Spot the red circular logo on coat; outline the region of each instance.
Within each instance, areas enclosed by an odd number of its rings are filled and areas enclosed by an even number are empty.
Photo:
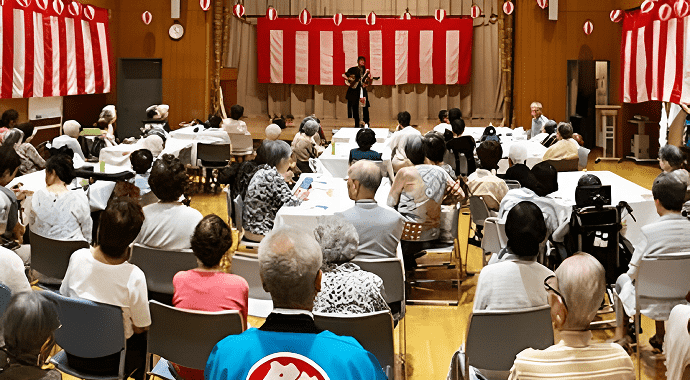
[[[280,352],[266,356],[254,364],[248,373],[246,380],[330,380],[327,374],[320,366],[310,359],[302,355],[288,352]]]

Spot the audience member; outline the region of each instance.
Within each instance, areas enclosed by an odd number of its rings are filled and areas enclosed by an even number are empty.
[[[130,160],[132,167],[136,174],[134,178],[134,183],[139,189],[142,196],[150,192],[151,190],[149,184],[150,170],[153,163],[153,155],[151,151],[147,149],[140,149],[131,153]]]
[[[428,159],[430,164],[440,167],[455,181],[458,178],[451,166],[443,161],[447,151],[446,144],[443,135],[435,131],[429,131],[423,138],[424,155]]]
[[[243,227],[246,238],[255,241],[261,241],[266,234],[272,230],[276,213],[283,206],[295,206],[301,204],[302,199],[306,199],[307,192],[301,192],[300,197],[293,195],[285,180],[289,168],[291,152],[290,146],[285,142],[280,140],[272,141],[268,140],[262,144],[262,163],[249,182],[244,201],[243,216]]]
[[[635,315],[635,282],[640,263],[643,258],[662,256],[666,254],[690,251],[690,220],[680,214],[685,198],[686,184],[675,171],[670,173],[663,172],[653,181],[652,192],[657,213],[660,217],[657,221],[646,225],[641,228],[643,242],[635,248],[627,273],[620,275],[616,283],[617,290],[627,315]],[[640,310],[644,311],[645,316],[656,320],[656,332],[649,342],[654,348],[661,350],[664,337],[664,320],[675,304],[675,300],[670,302],[656,299],[641,300]],[[628,338],[624,338],[623,344],[627,343]]]
[[[683,165],[685,161],[683,154],[679,148],[673,145],[667,144],[660,148],[658,156],[660,168],[665,172],[672,172],[678,170],[684,170]]]
[[[68,120],[63,123],[63,135],[56,137],[52,140],[51,147],[58,149],[64,146],[66,146],[73,151],[74,154],[80,157],[82,161],[86,160],[85,156],[77,139],[78,139],[80,133],[81,125],[77,121],[73,120]]]
[[[16,150],[16,149],[22,142],[24,135],[20,129],[16,128],[13,128],[8,130],[8,131],[5,135],[2,145],[11,147]]]
[[[536,192],[540,196],[545,196],[554,192],[558,190],[558,171],[550,164],[546,162],[540,162],[532,167],[531,171],[532,173],[539,183],[542,193]]]
[[[247,126],[244,121],[240,120],[243,116],[244,111],[244,107],[238,104],[236,104],[231,107],[230,112],[230,118],[223,120],[222,127],[228,134],[247,134]]]
[[[404,219],[398,212],[388,207],[378,205],[375,199],[375,195],[381,183],[382,175],[380,167],[373,162],[362,160],[354,163],[348,170],[347,188],[350,199],[355,200],[355,205],[351,208],[337,214],[349,221],[355,228],[359,237],[359,245],[357,257],[371,259],[397,257],[397,249],[404,226]]]
[[[543,161],[552,160],[560,160],[579,159],[578,151],[579,145],[572,137],[573,135],[573,129],[570,123],[565,123],[563,122],[558,124],[557,133],[556,131],[558,141],[555,144],[548,148],[543,157]]]
[[[194,228],[203,217],[200,212],[183,204],[180,199],[188,188],[189,180],[185,168],[177,158],[169,154],[165,154],[154,162],[148,181],[151,190],[159,200],[158,202],[144,207],[144,213],[146,217],[140,232],[134,242],[150,247],[167,250],[181,250],[190,248],[190,238],[194,232]]]
[[[17,123],[17,121],[19,117],[19,115],[17,111],[13,109],[9,109],[5,111],[4,111],[1,118],[0,123],[0,127],[9,129],[14,128]]]
[[[533,137],[540,133],[542,126],[549,120],[542,113],[542,104],[538,102],[532,102],[530,106],[532,119],[531,133],[531,137]]]
[[[452,151],[455,158],[456,167],[455,171],[456,175],[460,175],[460,154],[464,154],[467,164],[467,175],[471,174],[476,170],[475,153],[476,143],[472,136],[466,135],[462,135],[465,129],[465,123],[463,119],[459,118],[450,121],[451,126],[455,137],[446,143],[446,146],[448,150]]]
[[[173,305],[178,308],[212,312],[226,310],[239,310],[245,324],[247,320],[248,304],[248,284],[245,279],[235,274],[225,273],[221,265],[221,260],[232,246],[233,242],[231,229],[220,217],[214,214],[210,214],[203,218],[196,227],[191,239],[192,250],[197,258],[198,267],[191,270],[179,272],[173,278],[174,291],[173,300]],[[185,367],[171,363],[180,378],[187,379],[203,379],[203,370],[198,370]]]
[[[671,312],[667,324],[663,350],[666,357],[666,379],[678,379],[687,380],[687,376],[683,377],[684,372],[690,364],[690,305],[676,305]]]
[[[448,110],[440,110],[438,116],[440,123],[436,125],[433,129],[435,131],[441,134],[442,135],[444,135],[446,131],[451,131],[452,133],[452,129],[448,115]]]
[[[588,162],[588,157],[591,149],[584,147],[584,142],[583,137],[579,134],[574,132],[573,139],[579,144],[578,151],[578,155],[579,159],[578,164],[578,169],[581,170],[586,169]]]
[[[353,338],[339,336],[327,331],[322,331],[315,326],[312,313],[315,297],[321,289],[322,274],[319,269],[322,264],[322,254],[318,243],[308,234],[291,228],[281,227],[272,232],[261,242],[258,255],[261,279],[265,290],[271,294],[274,309],[259,329],[252,328],[238,335],[231,335],[216,344],[207,362],[205,373],[206,379],[245,379],[264,368],[264,372],[270,368],[268,376],[293,378],[314,376],[317,372],[333,379],[386,379],[378,360]],[[295,365],[302,362],[298,370]]]
[[[273,123],[267,126],[265,130],[266,139],[271,140],[278,140],[282,132],[282,130],[277,124]]]
[[[97,124],[98,127],[103,130],[102,137],[105,141],[107,146],[112,146],[117,145],[115,134],[116,127],[115,123],[117,119],[116,109],[114,105],[106,105],[102,110],[99,116]]]
[[[490,124],[490,125],[485,128],[482,135],[480,139],[480,142],[489,141],[494,141],[500,143],[500,138],[497,134],[497,132],[494,126]]]
[[[381,161],[382,157],[382,154],[370,149],[376,142],[376,134],[372,129],[366,128],[361,128],[357,133],[355,138],[358,148],[354,148],[350,150],[348,161],[350,165],[354,162],[361,160]]]
[[[560,342],[544,350],[526,349],[517,355],[510,377],[511,380],[533,378],[552,379],[575,378],[579,379],[630,380],[635,379],[633,364],[627,353],[619,346],[614,343],[595,343],[591,341],[592,336],[589,327],[602,303],[606,285],[604,268],[594,257],[586,253],[581,252],[565,260],[558,268],[554,277],[547,278],[544,282],[544,286],[549,292],[548,300],[551,307],[551,315],[554,328],[559,331]]]
[[[61,154],[51,156],[47,161],[45,176],[46,187],[35,192],[32,199],[29,220],[30,230],[35,234],[55,240],[84,240],[91,243],[92,237],[92,227],[93,223],[91,218],[89,202],[85,192],[81,190],[69,190],[66,185],[71,183],[76,176],[71,157]]]
[[[294,141],[293,140],[292,152],[298,168],[304,173],[311,173],[313,172],[309,164],[309,158],[317,158],[317,152],[313,138],[320,128],[316,120],[310,119],[304,122],[303,131],[299,132]]]
[[[45,168],[45,160],[40,155],[34,146],[30,143],[33,138],[34,128],[32,124],[27,122],[19,124],[16,128],[23,132],[23,138],[20,144],[15,146],[15,149],[19,155],[21,160],[21,163],[19,171],[22,174],[28,174]]]
[[[148,120],[145,122],[152,127],[157,127],[163,130],[165,133],[170,132],[170,127],[168,123],[169,109],[169,105],[165,104],[159,105],[153,105],[146,109],[147,115]]]
[[[19,207],[18,200],[22,200],[26,197],[26,193],[18,190],[9,189],[6,187],[17,175],[20,164],[20,159],[13,147],[4,145],[0,147],[0,233],[4,239],[17,241],[20,245],[26,228],[19,222]],[[28,263],[28,257],[22,257],[25,263]]]
[[[313,311],[324,313],[353,314],[367,313],[389,309],[384,298],[383,280],[377,275],[363,270],[355,264],[350,262],[357,254],[358,248],[358,237],[357,232],[353,225],[343,218],[335,217],[320,221],[314,232],[315,237],[320,246],[323,257],[321,269],[322,273],[321,290],[315,298]]]
[[[506,180],[514,180],[519,182],[522,187],[527,187],[536,192],[542,193],[541,186],[536,178],[532,173],[530,169],[526,164],[526,160],[528,155],[527,147],[525,144],[518,142],[514,142],[510,148],[509,155],[510,165],[503,177]]]
[[[286,123],[286,119],[281,116],[282,117],[275,117],[271,120],[273,124],[277,125],[281,130],[286,129],[287,127]]]
[[[411,136],[422,136],[416,126],[410,126],[411,116],[406,110],[397,114],[398,125],[395,132],[387,142],[392,152],[392,156],[391,161],[394,172],[396,172],[404,167],[413,165],[408,158],[405,151],[408,137]]]
[[[494,141],[486,141],[481,143],[477,150],[477,154],[480,161],[481,168],[477,170],[468,177],[468,186],[470,195],[481,196],[489,209],[496,211],[499,209],[500,203],[508,191],[508,188],[504,180],[499,178],[495,175],[495,171],[502,156],[502,149],[500,144]]]
[[[62,379],[62,374],[56,369],[42,369],[43,365],[47,363],[52,350],[55,346],[54,331],[60,327],[60,322],[58,318],[58,306],[39,292],[22,292],[13,295],[5,312],[3,320],[4,336],[5,345],[0,352],[0,379],[40,380],[57,380]]]
[[[217,114],[210,114],[208,118],[206,123],[204,123],[206,128],[211,128],[216,129],[220,128],[223,121],[222,117]]]
[[[95,247],[77,250],[71,255],[68,268],[60,288],[60,294],[70,297],[76,297],[121,307],[123,312],[125,334],[127,348],[125,364],[125,372],[135,379],[143,379],[146,353],[146,331],[151,324],[145,275],[138,267],[128,262],[132,243],[141,229],[144,219],[142,208],[134,200],[127,198],[115,198],[101,214]],[[117,373],[120,360],[120,353],[100,358],[83,358],[67,353],[68,365],[77,370],[96,375]]]
[[[31,291],[31,287],[26,276],[24,263],[20,257],[14,252],[4,247],[0,247],[0,283],[8,287],[13,295],[20,292]]]

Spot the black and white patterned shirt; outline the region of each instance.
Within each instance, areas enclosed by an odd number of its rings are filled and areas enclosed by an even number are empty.
[[[252,178],[247,189],[244,201],[243,216],[243,228],[251,233],[261,235],[265,235],[273,229],[274,221],[277,211],[283,206],[296,206],[301,204],[301,200],[294,196],[281,174],[273,167],[266,165],[262,165]]]

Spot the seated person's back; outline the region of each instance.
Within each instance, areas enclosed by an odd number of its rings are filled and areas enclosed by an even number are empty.
[[[467,175],[472,174],[476,169],[476,164],[474,155],[476,144],[472,136],[467,135],[463,136],[462,134],[465,129],[465,124],[463,119],[451,120],[451,124],[455,137],[446,143],[446,146],[448,150],[452,151],[455,158],[456,164],[455,170],[457,175],[460,175],[460,167],[459,156],[461,153],[465,156],[467,164]]]
[[[508,191],[508,188],[505,182],[494,174],[498,167],[498,163],[502,157],[502,149],[500,143],[493,141],[484,141],[477,149],[477,154],[480,160],[481,168],[477,170],[468,177],[468,187],[471,195],[482,196],[488,208],[492,210],[498,210],[501,201]]]
[[[183,204],[179,200],[186,190],[189,182],[186,170],[177,157],[169,154],[164,154],[154,163],[148,181],[152,191],[160,201],[143,208],[146,218],[139,234],[134,242],[153,248],[169,250],[190,249],[190,239],[196,225],[203,217],[200,212]]]
[[[81,160],[85,160],[83,152],[79,143],[77,139],[79,137],[81,125],[77,121],[73,120],[68,120],[63,123],[63,135],[56,137],[52,140],[51,147],[58,149],[62,147],[62,146],[66,146],[72,150],[74,154],[79,156]]]
[[[572,126],[568,123],[562,123],[564,122],[558,124],[557,133],[557,142],[547,149],[543,156],[543,161],[552,160],[562,160],[579,159],[578,148],[579,150],[579,144],[572,138],[573,134]]]
[[[132,167],[136,174],[134,178],[134,184],[139,188],[141,197],[151,191],[150,187],[148,182],[153,161],[153,155],[151,151],[147,149],[140,149],[133,152],[130,156],[130,160]]]
[[[381,160],[382,154],[370,149],[376,142],[376,136],[374,131],[368,128],[361,128],[356,135],[356,142],[359,148],[355,148],[350,151],[348,162],[351,164],[356,161],[362,160],[379,161]]]

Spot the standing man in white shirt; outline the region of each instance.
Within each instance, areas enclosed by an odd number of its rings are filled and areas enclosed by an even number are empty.
[[[541,132],[541,127],[549,120],[542,113],[542,104],[539,102],[532,102],[530,106],[531,110],[532,121],[531,132],[530,138],[535,136]]]

